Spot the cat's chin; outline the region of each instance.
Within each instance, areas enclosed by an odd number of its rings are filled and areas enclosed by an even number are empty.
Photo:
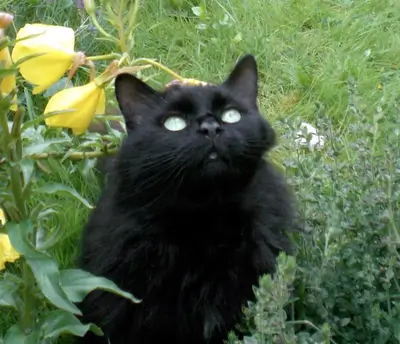
[[[211,153],[205,160],[201,169],[199,176],[205,186],[209,181],[212,184],[224,184],[227,182],[233,183],[236,180],[241,178],[240,174],[236,173],[239,171],[233,171],[228,161],[227,161],[216,153]]]

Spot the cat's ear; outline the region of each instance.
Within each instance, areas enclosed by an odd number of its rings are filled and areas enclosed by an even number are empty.
[[[250,54],[243,57],[239,60],[230,74],[223,84],[233,93],[237,96],[248,101],[252,104],[256,104],[257,100],[258,90],[258,72],[257,63],[254,56]]]
[[[142,81],[130,74],[126,73],[122,73],[117,76],[115,80],[115,95],[126,123],[127,129],[133,129],[136,125],[141,123],[146,115],[151,115],[151,111],[154,106],[160,102],[160,93],[155,90]]]

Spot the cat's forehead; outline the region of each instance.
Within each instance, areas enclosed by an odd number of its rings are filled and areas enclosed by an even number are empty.
[[[163,97],[167,105],[170,107],[186,105],[198,106],[217,107],[223,106],[228,102],[232,100],[229,93],[222,87],[213,85],[201,86],[173,85],[167,89],[164,93]]]

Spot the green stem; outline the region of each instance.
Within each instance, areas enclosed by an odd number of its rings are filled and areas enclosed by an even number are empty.
[[[118,25],[119,43],[120,49],[122,53],[127,53],[128,51],[126,43],[125,31],[124,30],[123,11],[125,10],[124,5],[124,0],[120,0],[119,4],[118,13]]]
[[[32,295],[32,291],[35,285],[35,279],[31,270],[29,266],[26,261],[24,261],[23,272],[24,286],[23,295],[24,307],[24,311],[22,315],[21,324],[24,330],[25,334],[29,334],[33,329],[35,322],[35,318],[34,314],[35,310],[35,301]]]
[[[129,17],[127,26],[126,30],[128,33],[128,44],[130,49],[133,50],[135,45],[134,32],[135,29],[137,24],[137,16],[140,5],[140,0],[135,0],[134,2],[133,9],[132,9]]]
[[[7,132],[6,141],[7,153],[10,164],[9,172],[10,182],[10,187],[14,200],[16,213],[12,214],[11,220],[15,222],[19,222],[28,218],[27,203],[23,193],[23,180],[21,172],[20,164],[22,157],[22,143],[21,130],[24,114],[24,110],[19,108],[14,116],[12,129],[10,133],[7,127],[6,134]],[[35,323],[35,298],[32,294],[32,292],[35,287],[35,279],[31,270],[26,261],[23,262],[23,273],[24,286],[22,292],[23,304],[20,321],[23,330],[25,334],[29,334],[34,329]]]
[[[116,53],[111,53],[109,54],[93,56],[86,57],[86,60],[91,61],[111,60],[116,59],[120,59],[121,57],[121,55]]]
[[[136,20],[138,12],[140,5],[140,0],[136,0],[134,3],[134,5],[129,17],[128,29],[128,33],[129,32],[133,31],[136,23]]]
[[[1,107],[0,110],[0,124],[2,135],[1,141],[0,142],[3,143],[3,147],[2,147],[5,154],[7,154],[7,158],[9,158],[10,150],[9,152],[8,146],[11,140],[11,136],[8,125],[7,116],[7,109],[4,108],[6,107]],[[1,96],[0,94],[0,99],[3,100]]]
[[[118,148],[113,148],[111,149],[107,149],[103,151],[87,152],[74,152],[68,155],[68,159],[71,160],[81,160],[91,158],[97,158],[103,156],[112,155],[118,152]],[[48,153],[42,153],[29,155],[29,158],[37,160],[39,160],[51,158],[64,158],[66,154],[65,153],[55,152],[50,152]]]
[[[109,39],[116,43],[117,44],[119,44],[118,40],[115,37],[108,33],[102,28],[97,19],[96,16],[95,12],[91,14],[90,17],[93,24],[100,33],[108,39]]]
[[[132,64],[141,63],[139,62],[144,62],[154,66],[162,70],[176,79],[182,82],[186,79],[182,77],[178,74],[173,71],[167,67],[157,62],[150,59],[144,58],[138,58],[133,61]]]
[[[128,53],[124,53],[118,62],[118,66],[122,66],[126,61],[128,65],[132,64],[130,62],[129,54]]]
[[[14,161],[20,161],[22,158],[22,142],[20,138],[21,136],[21,129],[25,113],[25,109],[23,108],[18,108],[18,109],[14,116],[13,127],[12,125],[11,135],[14,140],[15,140]]]
[[[27,216],[26,205],[23,198],[23,194],[22,190],[23,190],[21,183],[21,177],[20,172],[19,165],[15,163],[13,163],[13,165],[10,170],[11,186],[11,188],[15,203],[16,207],[18,210],[22,219],[25,219]],[[18,219],[14,219],[12,220],[18,221]]]

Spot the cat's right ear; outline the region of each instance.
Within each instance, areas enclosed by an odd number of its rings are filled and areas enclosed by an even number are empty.
[[[115,80],[115,94],[121,111],[125,120],[127,130],[132,129],[143,121],[143,116],[150,115],[153,107],[157,104],[159,104],[160,98],[160,93],[155,90],[142,81],[130,74],[126,73],[122,73],[117,76]]]

